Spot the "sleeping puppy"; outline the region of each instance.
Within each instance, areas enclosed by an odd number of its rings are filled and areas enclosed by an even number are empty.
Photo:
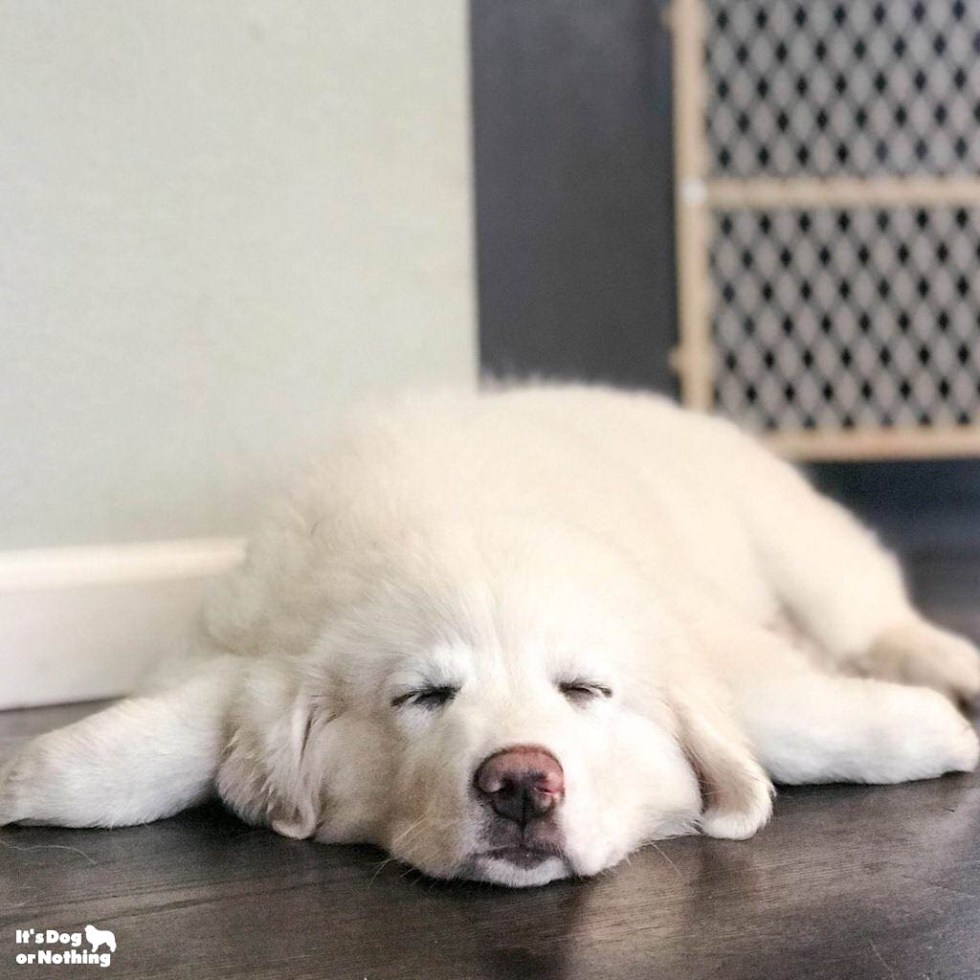
[[[980,692],[980,660],[971,644],[925,622],[910,605],[897,565],[849,515],[813,491],[797,473],[726,422],[688,413],[655,396],[556,386],[412,397],[352,417],[305,482],[280,504],[204,613],[190,656],[167,668],[167,684],[29,743],[0,773],[0,821],[108,827],[155,821],[216,794],[243,819],[292,837],[326,842],[372,842],[432,876],[526,886],[609,868],[646,841],[695,832],[726,838],[751,837],[770,817],[773,781],[894,783],[975,768],[978,738],[955,706]]]

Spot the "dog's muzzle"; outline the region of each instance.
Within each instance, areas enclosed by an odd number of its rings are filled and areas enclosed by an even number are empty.
[[[549,858],[561,855],[561,838],[555,818],[565,795],[564,773],[561,765],[553,754],[538,746],[516,746],[496,752],[485,759],[476,770],[473,781],[475,795],[493,814],[487,829],[488,848],[484,856],[525,868],[533,868]]]

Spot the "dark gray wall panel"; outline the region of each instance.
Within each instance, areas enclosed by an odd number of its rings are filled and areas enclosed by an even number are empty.
[[[672,391],[674,382],[665,357],[675,337],[669,36],[661,23],[658,3],[642,0],[472,0],[471,17],[481,355],[483,367],[491,372],[587,377]]]

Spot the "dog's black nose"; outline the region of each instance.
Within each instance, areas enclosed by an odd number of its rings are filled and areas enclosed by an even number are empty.
[[[484,760],[476,770],[473,783],[478,794],[490,804],[496,813],[525,827],[530,821],[549,815],[564,797],[564,777],[561,765],[551,753],[541,748],[530,746],[518,746],[497,752]]]

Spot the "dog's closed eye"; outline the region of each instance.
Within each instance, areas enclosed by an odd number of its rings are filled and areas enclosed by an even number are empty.
[[[598,699],[612,697],[612,689],[603,684],[580,678],[576,678],[571,680],[559,682],[557,686],[560,691],[571,703],[583,705]]]
[[[459,689],[450,685],[429,685],[401,693],[391,701],[391,707],[414,706],[432,710],[445,706],[455,697]]]

